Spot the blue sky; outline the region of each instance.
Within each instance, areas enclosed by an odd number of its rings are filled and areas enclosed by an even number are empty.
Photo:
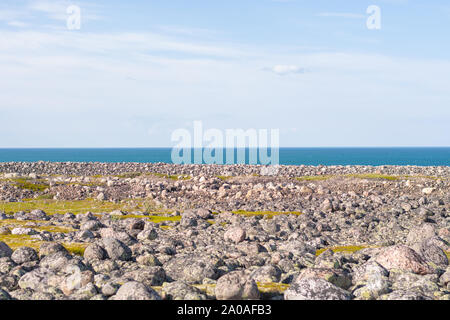
[[[450,40],[450,5],[448,1],[392,0],[317,1],[303,0],[247,0],[85,1],[3,0],[0,4],[0,110],[2,118],[0,147],[157,147],[172,146],[171,133],[178,128],[191,128],[194,120],[202,120],[204,128],[280,129],[280,146],[450,146]],[[367,7],[376,4],[381,10],[381,30],[369,30],[366,25]],[[72,4],[81,8],[81,30],[67,30],[67,8]]]

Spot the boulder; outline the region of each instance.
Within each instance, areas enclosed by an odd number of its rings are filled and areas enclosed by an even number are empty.
[[[241,271],[234,271],[225,275],[218,279],[215,290],[215,295],[218,300],[255,300],[259,299],[260,295],[256,282],[248,277]]]
[[[224,239],[227,241],[230,241],[236,243],[236,244],[241,242],[245,240],[246,236],[246,232],[243,228],[239,227],[232,227],[228,228],[224,235]]]
[[[133,281],[127,282],[122,285],[117,292],[112,298],[115,300],[161,300],[161,298],[157,292],[141,283]]]
[[[412,272],[418,274],[429,274],[435,272],[432,268],[428,266],[424,259],[416,252],[412,249],[406,246],[402,245],[397,245],[388,247],[383,250],[375,257],[375,261],[388,270],[395,269],[399,269],[408,272]]]
[[[103,246],[107,253],[109,258],[113,260],[119,260],[126,261],[130,260],[132,256],[132,252],[130,248],[122,242],[120,240],[113,238],[107,238],[102,241]]]
[[[340,288],[325,280],[320,278],[306,278],[295,282],[291,285],[289,289],[285,291],[284,296],[285,300],[350,300],[352,297],[351,293],[345,290]]]
[[[0,242],[0,258],[7,257],[11,257],[11,256],[13,252],[11,248],[5,243],[4,242]]]
[[[28,247],[23,247],[16,249],[11,256],[11,259],[17,264],[21,264],[33,261],[37,261],[39,260],[37,252],[32,248]]]

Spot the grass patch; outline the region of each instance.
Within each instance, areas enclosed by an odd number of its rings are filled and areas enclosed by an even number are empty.
[[[233,176],[222,176],[218,175],[220,176],[215,176],[218,178],[224,181],[225,181],[229,180],[233,178]]]
[[[49,188],[49,185],[43,180],[32,180],[28,178],[14,178],[9,180],[14,183],[13,184],[13,185],[20,189],[25,190],[30,190],[36,192],[41,192]]]
[[[177,222],[181,220],[181,216],[174,216],[154,215],[149,215],[151,216],[145,215],[123,215],[121,216],[117,216],[111,217],[112,219],[117,220],[121,220],[133,218],[140,219],[145,219],[155,223],[168,222]]]
[[[44,195],[39,195],[39,196],[34,199],[36,200],[51,200],[55,197],[54,196],[53,194],[46,194]]]
[[[328,249],[330,249],[334,252],[340,252],[349,253],[353,253],[366,248],[371,248],[375,246],[337,246],[335,247],[325,248],[317,250],[316,252],[316,256],[318,256]]]
[[[388,175],[378,174],[350,174],[344,176],[349,178],[368,179],[380,179],[394,181],[398,180],[402,178],[401,176]]]
[[[82,256],[84,255],[84,252],[86,248],[89,244],[79,243],[63,243],[62,245],[72,254]]]
[[[302,212],[290,211],[292,212],[285,212],[265,211],[252,211],[238,210],[236,211],[232,211],[233,214],[237,214],[249,217],[254,216],[264,216],[270,219],[278,215],[296,215],[298,216],[302,214]]]
[[[89,211],[93,213],[100,213],[109,212],[117,210],[126,211],[130,211],[159,212],[163,210],[156,206],[151,201],[143,199],[131,199],[116,203],[108,201],[100,201],[95,199],[73,200],[46,200],[30,199],[22,202],[0,202],[0,211],[11,214],[20,211],[29,212],[33,210],[39,209],[44,211],[48,214],[63,214],[69,212],[76,214],[85,213]]]
[[[261,293],[266,294],[281,294],[285,292],[290,286],[291,285],[280,283],[261,283],[257,282],[258,289]],[[194,287],[205,293],[215,294],[214,293],[216,285],[214,284],[194,284],[193,287]]]
[[[29,212],[33,210],[40,209],[44,211],[48,214],[64,214],[68,212],[71,212],[75,214],[85,213],[89,211],[93,213],[100,213],[109,212],[117,210],[128,211],[138,211],[145,210],[145,212],[150,211],[151,208],[154,211],[159,211],[160,209],[153,205],[153,203],[143,199],[126,200],[120,203],[115,203],[107,201],[101,201],[93,199],[78,200],[74,201],[48,200],[43,200],[32,199],[22,202],[0,202],[0,211],[11,214],[20,211]]]
[[[40,231],[45,231],[51,233],[68,233],[76,231],[75,229],[67,227],[58,226],[54,226],[48,225],[50,226],[46,226],[30,227],[33,229]]]
[[[4,220],[0,221],[0,226],[4,226],[9,228],[12,229],[17,227],[21,227],[33,229],[37,231],[46,231],[52,233],[67,233],[77,231],[74,229],[69,227],[59,226],[55,226],[50,224],[46,221],[41,221],[29,220],[23,221],[17,220],[13,220],[7,219],[9,220]],[[45,225],[37,226],[33,226],[33,224],[43,224]]]
[[[39,249],[42,244],[47,242],[35,239],[30,236],[26,235],[0,235],[0,241],[5,242],[11,249],[15,250],[21,247],[29,247],[34,249],[39,252]],[[85,248],[90,244],[78,243],[61,243],[67,250],[73,254],[79,255],[83,255]]]
[[[289,284],[277,283],[263,283],[257,282],[257,285],[260,292],[263,293],[268,294],[266,293],[275,294],[281,294],[285,292],[290,286]]]
[[[188,175],[171,175],[159,173],[150,173],[154,176],[158,177],[172,180],[176,181],[181,180],[188,180],[192,178]]]
[[[118,175],[116,175],[114,176],[122,179],[129,179],[127,178],[131,179],[136,178],[142,175],[144,173],[136,172],[127,172],[129,173],[125,173]]]
[[[299,181],[322,181],[330,179],[334,177],[335,176],[327,175],[319,175],[315,176],[308,176],[296,177],[295,179]]]

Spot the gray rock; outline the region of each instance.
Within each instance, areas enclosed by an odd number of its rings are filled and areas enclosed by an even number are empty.
[[[54,274],[50,272],[41,268],[39,268],[27,273],[26,273],[19,279],[18,284],[21,289],[30,289],[34,291],[43,291],[47,286],[49,277],[53,275]]]
[[[295,283],[303,279],[310,278],[320,278],[325,280],[342,289],[347,290],[352,284],[352,279],[350,274],[340,269],[322,268],[304,268],[297,277],[294,278],[293,283]]]
[[[278,267],[270,265],[269,265],[258,268],[250,274],[250,278],[257,282],[262,283],[266,283],[279,282],[281,277],[281,271]]]
[[[260,294],[257,286],[255,281],[247,276],[243,272],[239,271],[234,271],[225,275],[218,279],[215,290],[215,295],[218,300],[256,300],[260,298]]]
[[[174,280],[181,280],[186,282],[190,284],[200,283],[206,278],[213,279],[217,279],[218,275],[218,270],[214,263],[207,258],[199,257],[176,257],[165,263],[164,268],[168,277]]]
[[[12,291],[17,289],[18,285],[18,277],[13,275],[7,274],[1,274],[0,272],[0,288],[3,288],[9,291]]]
[[[388,277],[390,272],[378,263],[374,261],[370,261],[361,265],[356,268],[355,269],[353,276],[353,280],[355,284],[368,282],[367,281],[371,278],[376,277]]]
[[[2,289],[0,289],[0,301],[3,300],[12,300],[12,298],[9,294],[9,293]]]
[[[111,296],[115,295],[120,287],[120,285],[116,283],[112,282],[108,282],[101,288],[102,294],[108,297]]]
[[[145,255],[138,256],[136,259],[137,262],[142,265],[149,266],[161,266],[162,264],[155,255],[149,254],[143,254]]]
[[[39,260],[37,252],[32,248],[28,247],[23,247],[16,249],[11,256],[11,259],[17,264],[21,264],[33,261],[37,261]]]
[[[39,233],[33,229],[29,228],[18,227],[11,230],[11,234],[16,235],[35,235]]]
[[[429,238],[422,241],[417,247],[417,252],[427,261],[432,263],[437,266],[443,267],[444,269],[449,265],[448,259],[444,251],[438,246],[435,244],[434,238]]]
[[[342,289],[335,286],[329,282],[323,279],[317,278],[307,278],[298,281],[291,285],[289,289],[285,291],[284,296],[285,300],[350,300],[353,296],[347,291]]]
[[[30,219],[31,220],[47,220],[48,218],[47,214],[42,210],[32,210],[28,216]]]
[[[422,225],[415,227],[412,228],[409,232],[407,236],[406,243],[408,245],[414,245],[416,243],[420,243],[423,241],[436,235],[435,227],[430,223],[423,223]]]
[[[177,281],[169,283],[167,282],[163,283],[161,291],[162,291],[162,295],[163,299],[168,300],[206,300],[207,298],[205,294],[204,294],[198,289],[182,281]]]
[[[154,240],[158,238],[158,234],[156,230],[154,229],[149,229],[141,231],[137,236],[137,239],[141,241],[148,240]]]
[[[11,248],[5,243],[4,242],[0,242],[0,258],[7,257],[11,257],[11,256],[13,252]]]
[[[447,267],[446,272],[442,274],[440,278],[440,282],[444,285],[446,285],[450,283],[450,267]]]
[[[403,245],[396,245],[383,249],[374,260],[388,270],[393,269],[398,269],[419,274],[427,274],[435,272],[432,268],[430,268],[420,255],[410,248]]]
[[[71,260],[71,256],[65,252],[64,251],[60,251],[58,252],[52,253],[42,258],[40,262],[40,267],[43,268],[56,272],[63,270],[70,262]]]
[[[69,254],[66,248],[60,244],[58,243],[46,242],[42,244],[39,249],[39,256],[41,259],[46,256],[57,252],[61,252],[67,255]]]
[[[7,235],[11,234],[11,230],[7,227],[0,227],[0,235]]]
[[[397,290],[385,295],[384,295],[379,298],[382,300],[431,300],[431,298],[427,298],[427,297],[418,292],[401,290]]]
[[[98,221],[94,220],[90,220],[82,224],[81,225],[80,229],[83,231],[87,231],[85,230],[91,231],[95,231],[99,230],[102,226],[102,224]]]
[[[112,238],[107,238],[102,241],[104,249],[105,249],[107,253],[109,258],[113,260],[119,260],[126,261],[130,260],[132,256],[132,252],[130,248],[122,242],[119,240]]]
[[[85,249],[84,254],[84,258],[88,261],[99,260],[103,260],[107,258],[107,253],[102,247],[97,244],[91,244]]]
[[[246,233],[244,229],[240,227],[232,227],[228,228],[224,235],[224,238],[226,241],[230,241],[236,243],[236,244],[241,242],[245,240],[246,236]]]
[[[123,277],[131,281],[132,280],[142,283],[147,286],[159,286],[163,284],[166,279],[166,273],[162,267],[155,266],[153,267],[147,267],[141,268],[137,270],[126,273]]]
[[[113,297],[113,300],[161,300],[161,298],[157,292],[150,288],[138,282],[132,281],[133,282],[128,282],[122,285],[117,292]]]

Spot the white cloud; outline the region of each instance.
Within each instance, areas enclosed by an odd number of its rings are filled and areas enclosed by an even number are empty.
[[[182,26],[166,25],[162,25],[157,28],[165,33],[172,34],[186,36],[197,36],[208,37],[212,36],[217,35],[217,32],[209,29],[201,28],[186,27]]]
[[[29,13],[19,10],[9,10],[0,9],[0,21],[12,21],[19,20],[30,17]]]
[[[182,127],[193,118],[204,120],[207,127],[228,128],[236,127],[291,128],[281,139],[282,145],[373,145],[385,140],[400,145],[408,141],[424,144],[444,144],[448,130],[442,120],[449,117],[448,73],[450,73],[450,61],[415,60],[371,54],[302,51],[283,48],[278,52],[264,50],[260,47],[248,47],[218,42],[213,43],[152,33],[112,33],[3,31],[0,46],[0,94],[2,98],[0,113],[5,120],[0,133],[7,137],[1,146],[49,146],[79,146],[84,142],[90,146],[172,146],[169,133],[172,128]],[[404,123],[405,114],[412,119],[409,123],[420,126],[420,118],[426,114],[437,121],[425,136],[421,130],[401,130],[397,123]],[[307,71],[302,66],[315,70],[305,76],[286,76]],[[40,136],[33,133],[37,122],[42,129]],[[307,119],[320,119],[322,126]],[[159,122],[164,130],[153,125]],[[8,119],[20,119],[19,123]]]
[[[9,21],[6,23],[10,26],[14,27],[23,28],[28,26],[28,24],[20,21],[14,20],[13,21]]]
[[[176,37],[172,37],[154,33],[114,33],[110,34],[96,33],[80,33],[67,31],[42,32],[36,31],[25,31],[19,32],[7,31],[3,32],[2,37],[4,41],[0,42],[0,49],[4,51],[14,52],[22,50],[40,48],[45,48],[54,55],[61,51],[66,52],[70,49],[87,54],[95,54],[108,53],[110,57],[114,57],[114,54],[127,54],[134,57],[141,56],[141,57],[158,55],[159,52],[171,52],[188,54],[201,57],[222,58],[240,58],[249,56],[249,52],[242,48],[233,48],[232,46],[212,44],[196,41],[197,42],[183,40]]]
[[[276,65],[272,67],[267,69],[265,69],[280,75],[297,74],[306,72],[306,69],[302,68],[298,66],[292,65]]]

